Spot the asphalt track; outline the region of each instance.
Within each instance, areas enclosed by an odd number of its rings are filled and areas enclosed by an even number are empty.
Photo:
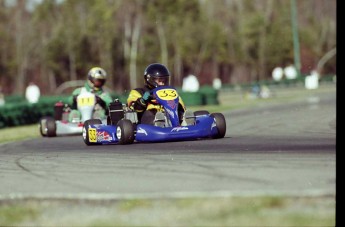
[[[80,136],[48,138],[42,138],[0,145],[0,198],[14,197],[105,197],[122,197],[206,195],[234,194],[232,195],[282,194],[292,195],[327,194],[336,195],[336,93],[332,92],[303,98],[299,102],[244,110],[225,112],[227,123],[227,133],[224,139],[145,144],[86,146]]]

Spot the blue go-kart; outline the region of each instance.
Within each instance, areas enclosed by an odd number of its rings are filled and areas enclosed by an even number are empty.
[[[226,132],[226,122],[223,113],[210,113],[205,110],[201,110],[193,112],[187,110],[181,120],[178,113],[179,96],[175,88],[168,86],[163,86],[157,88],[152,91],[152,95],[158,104],[163,105],[163,111],[157,112],[154,124],[143,124],[138,121],[137,113],[126,106],[117,100],[110,104],[106,125],[100,119],[91,119],[84,122],[82,133],[83,139],[86,145],[115,144],[131,144],[134,142],[156,142],[192,140],[204,138],[211,138],[215,139],[224,137]]]

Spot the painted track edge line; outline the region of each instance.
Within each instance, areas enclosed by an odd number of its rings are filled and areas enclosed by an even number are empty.
[[[232,197],[246,197],[269,196],[284,196],[301,197],[306,196],[306,197],[329,196],[335,196],[336,195],[335,191],[315,190],[303,191],[305,192],[297,191],[282,192],[276,191],[264,191],[260,192],[246,191],[236,192],[224,191],[202,192],[183,192],[161,193],[48,193],[32,194],[16,193],[4,195],[0,195],[0,200],[33,199],[54,199],[89,200],[111,200],[134,199],[172,199],[195,198],[203,198]]]

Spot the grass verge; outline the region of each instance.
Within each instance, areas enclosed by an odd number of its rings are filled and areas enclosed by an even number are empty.
[[[32,125],[28,125],[13,127],[8,128],[0,129],[0,144],[3,143],[13,142],[18,141],[36,138],[40,136],[41,136],[39,132],[38,124],[34,124]]]
[[[233,196],[232,197],[210,198],[188,198],[166,199],[140,199],[102,200],[60,200],[54,199],[50,200],[30,199],[17,201],[13,200],[0,202],[0,226],[96,226],[335,226],[335,200],[334,196],[303,197],[261,196],[251,196],[247,197]]]

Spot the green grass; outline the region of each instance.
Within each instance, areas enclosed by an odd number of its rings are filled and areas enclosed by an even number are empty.
[[[92,200],[49,200],[29,199],[0,204],[0,226],[16,225],[25,226],[29,225],[46,226],[335,226],[335,196],[313,197],[297,197],[263,196],[248,197],[234,196],[232,197],[200,198],[156,199],[127,199],[106,201]]]
[[[28,220],[36,220],[39,214],[39,210],[36,207],[29,205],[22,206],[21,204],[10,204],[12,205],[5,204],[1,204],[0,202],[0,226],[12,226],[18,223],[24,222]]]
[[[13,127],[8,128],[0,129],[0,144],[3,143],[12,142],[30,139],[40,137],[38,122],[37,124],[21,126]]]

